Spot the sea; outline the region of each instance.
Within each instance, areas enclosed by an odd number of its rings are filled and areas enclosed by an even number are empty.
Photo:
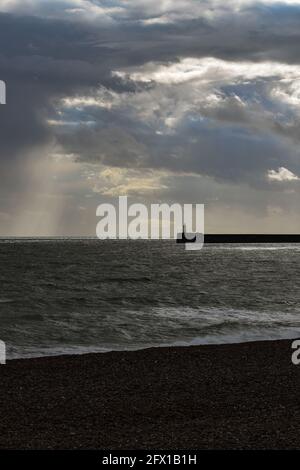
[[[123,350],[134,350],[155,347],[230,343],[300,337],[300,244],[275,245],[271,244],[249,245],[230,244],[224,245],[206,244],[202,250],[189,252],[173,241],[102,241],[95,239],[0,239],[0,339],[6,343],[8,359]]]

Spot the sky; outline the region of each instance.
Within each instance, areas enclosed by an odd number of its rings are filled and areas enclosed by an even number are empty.
[[[0,236],[94,236],[97,224],[96,209],[101,202],[116,202],[118,197],[126,195],[134,202],[155,203],[192,203],[205,204],[206,233],[300,233],[300,0],[95,0],[0,0],[0,79],[6,82],[6,105],[0,105]]]

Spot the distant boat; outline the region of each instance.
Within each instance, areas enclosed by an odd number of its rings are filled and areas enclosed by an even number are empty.
[[[195,243],[197,239],[196,235],[195,237],[191,239],[187,238],[186,233],[186,228],[184,224],[183,228],[183,232],[180,234],[178,234],[177,238],[176,243],[180,244]]]

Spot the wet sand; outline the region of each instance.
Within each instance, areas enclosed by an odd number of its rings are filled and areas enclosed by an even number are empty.
[[[227,345],[178,348],[163,348],[132,352],[120,352],[11,361],[0,367],[0,448],[29,449],[254,449],[275,449],[300,448],[300,366],[294,366],[291,361],[291,341],[276,341]]]

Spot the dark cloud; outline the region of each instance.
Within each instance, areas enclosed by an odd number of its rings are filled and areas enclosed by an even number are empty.
[[[201,57],[210,56],[234,60],[276,60],[299,63],[300,8],[270,8],[250,9],[237,16],[229,15],[209,23],[204,19],[185,21],[174,24],[141,25],[135,21],[141,17],[142,9],[136,11],[134,17],[129,20],[110,25],[102,25],[100,29],[94,24],[78,23],[62,20],[12,15],[0,15],[0,63],[1,77],[8,83],[9,103],[1,119],[1,127],[5,126],[4,121],[9,121],[12,127],[27,130],[20,137],[20,148],[33,140],[35,141],[38,133],[42,140],[47,132],[43,122],[45,115],[52,112],[53,99],[64,94],[70,95],[84,88],[100,85],[120,87],[120,83],[113,83],[110,71],[130,65],[139,65],[151,61],[176,61],[178,57],[191,56]],[[18,146],[19,132],[13,140],[8,132],[9,137],[4,144],[6,153],[10,142],[14,148]],[[22,109],[23,122],[19,121],[20,116],[16,109]],[[55,8],[60,9],[64,2],[59,2]],[[108,7],[119,3],[105,2]],[[29,123],[32,123],[32,138],[30,134]]]
[[[300,70],[300,6],[268,3],[256,4],[249,2],[242,9],[233,8],[230,1],[226,7],[217,1],[204,2],[202,11],[193,1],[185,0],[172,7],[164,8],[162,2],[133,2],[105,1],[86,2],[87,11],[80,0],[51,2],[17,2],[4,13],[0,13],[0,79],[7,83],[7,105],[0,107],[0,168],[3,178],[0,196],[3,210],[12,191],[22,192],[30,183],[30,177],[24,167],[27,160],[42,158],[42,148],[58,145],[62,152],[76,154],[77,162],[127,168],[150,169],[213,177],[219,183],[247,184],[270,191],[278,189],[266,179],[267,171],[283,167],[300,176],[298,143],[299,139],[298,82],[297,74]],[[209,66],[204,79],[200,76],[207,63],[185,64],[184,58],[205,59],[209,57],[221,61]],[[99,100],[99,90],[108,92],[108,105],[88,103],[88,98]],[[85,98],[81,104],[64,106],[60,100],[67,98]],[[154,74],[159,66],[165,67],[163,74],[171,73],[170,78],[162,81]],[[233,68],[246,61],[260,67],[240,70]],[[274,67],[274,75],[264,64],[271,61],[287,68]],[[191,79],[177,78],[176,74],[191,73]],[[178,65],[179,72],[170,68],[173,64]],[[153,62],[153,69],[146,69]],[[192,76],[193,66],[197,75]]]

